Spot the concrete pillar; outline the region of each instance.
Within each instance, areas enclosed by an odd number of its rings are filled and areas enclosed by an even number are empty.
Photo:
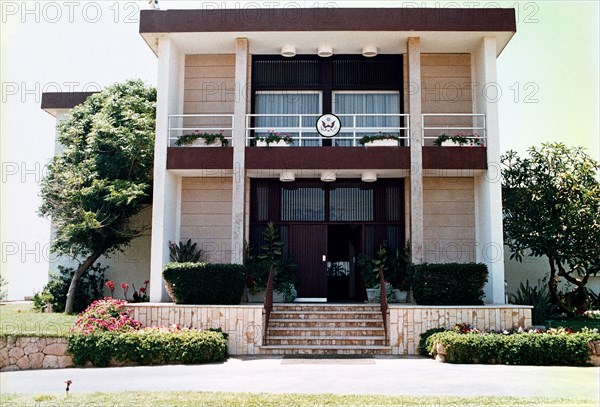
[[[408,76],[409,88],[417,91],[409,92],[408,99],[408,112],[410,115],[410,149],[411,163],[410,186],[410,237],[412,262],[416,264],[422,263],[424,258],[424,250],[423,246],[424,242],[423,225],[423,178],[422,155],[422,139],[421,72],[420,37],[409,37],[407,43]]]
[[[487,156],[488,169],[482,174],[475,176],[476,235],[476,261],[484,263],[488,266],[489,273],[488,282],[484,289],[486,303],[501,304],[505,303],[503,240],[499,135],[498,118],[498,108],[497,103],[499,98],[496,67],[496,40],[492,37],[484,37],[476,50],[472,55],[473,105],[473,112],[486,114]]]
[[[167,157],[169,114],[181,114],[183,103],[183,79],[184,58],[169,38],[160,38],[158,46],[158,71],[155,150],[154,168],[153,203],[152,232],[151,241],[150,300],[154,302],[168,301],[169,297],[165,290],[162,274],[163,267],[169,260],[168,241],[179,242],[179,215],[180,178],[166,170]]]
[[[244,220],[245,198],[245,168],[246,123],[247,103],[246,98],[248,86],[248,63],[249,59],[248,48],[248,40],[245,38],[236,38],[236,56],[235,73],[236,91],[234,108],[233,131],[233,138],[232,143],[234,151],[233,156],[234,160],[233,165],[232,200],[232,215],[231,262],[235,264],[241,264],[243,261],[244,231],[245,225]]]

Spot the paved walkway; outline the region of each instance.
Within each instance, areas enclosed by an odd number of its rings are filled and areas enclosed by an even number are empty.
[[[0,373],[0,392],[23,393],[64,393],[64,381],[68,379],[74,381],[71,387],[74,392],[145,390],[181,390],[292,393],[315,393],[413,395],[448,395],[463,396],[488,395],[557,397],[599,399],[600,389],[600,368],[469,365],[442,364],[426,358],[327,359],[286,359],[278,358],[232,357],[226,363],[218,364],[187,366],[174,365],[166,366],[107,368],[87,368],[6,372]]]

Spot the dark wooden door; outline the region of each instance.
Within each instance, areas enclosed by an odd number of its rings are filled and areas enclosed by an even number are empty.
[[[298,265],[297,271],[298,283],[297,285],[298,297],[319,298],[327,298],[327,263],[323,260],[323,256],[327,254],[327,225],[292,225],[290,229],[290,240],[289,247]]]

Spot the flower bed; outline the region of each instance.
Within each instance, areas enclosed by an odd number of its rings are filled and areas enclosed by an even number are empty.
[[[521,328],[516,330],[492,331],[481,331],[461,323],[451,330],[442,330],[438,332],[429,331],[422,334],[420,349],[438,360],[453,363],[467,363],[522,365],[555,365],[584,366],[597,363],[600,352],[600,335],[597,330],[585,330],[576,333],[567,329],[551,329],[544,331],[536,329],[525,330]]]
[[[219,330],[199,330],[174,326],[162,328],[155,327],[143,328],[140,322],[131,318],[125,301],[106,298],[95,302],[79,317],[72,329],[73,335],[69,337],[68,351],[72,356],[74,365],[83,365],[89,362],[96,366],[106,366],[115,362],[126,364],[146,364],[201,363],[221,361],[227,357],[227,336]]]

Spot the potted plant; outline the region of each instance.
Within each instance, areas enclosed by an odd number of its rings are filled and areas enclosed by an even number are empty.
[[[360,144],[366,147],[375,146],[398,146],[400,138],[398,136],[390,134],[385,134],[380,132],[376,135],[367,135],[362,137],[358,142]]]
[[[433,144],[436,146],[485,146],[484,142],[480,139],[478,134],[467,134],[463,132],[460,132],[453,136],[445,134],[440,135],[434,140]]]
[[[246,283],[248,302],[253,303],[260,303],[264,302],[271,263],[271,259],[275,267],[273,298],[273,302],[292,302],[297,296],[297,292],[295,288],[296,276],[294,272],[297,266],[293,259],[289,258],[285,258],[281,256],[281,248],[283,244],[278,239],[276,228],[273,223],[269,223],[268,227],[263,233],[266,244],[261,247],[261,253],[256,256],[252,254],[252,248],[246,245],[245,250],[244,262],[247,270]],[[267,251],[266,247],[270,247],[273,258],[269,259],[266,253]]]
[[[183,135],[177,138],[175,142],[175,146],[180,146],[197,145],[195,146],[227,147],[230,141],[226,139],[222,131],[219,133],[201,133],[198,129],[194,133]]]
[[[283,134],[276,132],[269,131],[266,136],[257,135],[254,137],[256,146],[272,147],[270,146],[281,147],[285,147],[291,145],[293,141],[292,137],[288,134]]]

